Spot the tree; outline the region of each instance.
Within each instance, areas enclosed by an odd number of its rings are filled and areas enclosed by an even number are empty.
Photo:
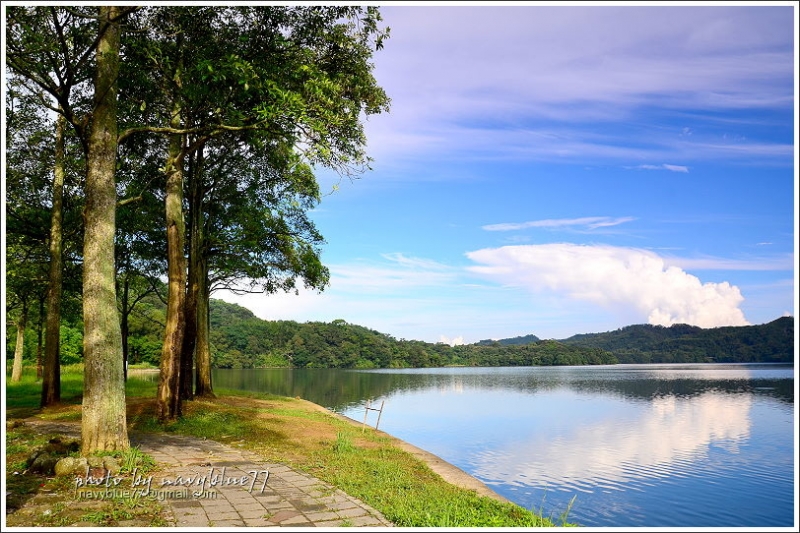
[[[114,7],[16,7],[8,10],[8,67],[24,81],[31,93],[44,93],[40,105],[63,115],[83,146],[86,162],[83,290],[85,379],[84,450],[126,448],[128,438],[110,421],[125,407],[116,394],[101,398],[95,393],[117,385],[118,374],[124,380],[120,326],[110,308],[114,293],[113,239],[116,222],[116,148],[141,133],[162,135],[169,296],[158,398],[159,416],[163,421],[180,415],[179,360],[191,350],[184,350],[187,281],[183,196],[188,162],[219,137],[239,142],[241,154],[274,151],[271,171],[285,180],[314,184],[313,167],[318,164],[352,177],[368,168],[362,117],[388,109],[388,98],[372,77],[371,53],[380,48],[389,31],[379,28],[380,16],[377,8],[341,6]],[[316,239],[298,239],[292,228],[309,204],[286,210],[279,200],[275,207],[251,202],[260,210],[259,229],[248,219],[252,213],[237,213],[242,219],[228,221],[234,230],[256,233],[245,238],[271,245],[270,264],[242,269],[255,282],[263,290],[293,288],[295,276],[303,276],[314,285],[324,284],[328,274],[319,261]],[[210,290],[197,276],[197,316],[205,316],[202,306]],[[133,30],[120,40],[121,19]],[[200,251],[196,271],[206,270]],[[124,45],[124,61],[120,62],[120,51]]]
[[[87,454],[96,450],[120,450],[129,448],[126,421],[125,386],[121,353],[121,335],[116,304],[114,257],[116,190],[115,176],[117,144],[117,81],[120,57],[120,18],[124,12],[119,6],[104,6],[99,8],[98,27],[99,38],[96,50],[96,71],[94,79],[94,105],[88,143],[87,160],[83,287],[84,345],[84,386],[82,420],[82,453]]]
[[[52,123],[45,118],[33,102],[30,93],[26,94],[16,79],[7,79],[6,152],[6,183],[8,187],[5,206],[7,223],[6,270],[5,286],[8,291],[7,310],[16,309],[17,340],[11,381],[17,381],[21,378],[24,352],[24,335],[28,322],[28,313],[31,304],[38,299],[45,289],[44,271],[46,263],[47,224],[46,219],[48,197],[43,191],[47,188],[49,172],[52,168]]]
[[[197,327],[186,329],[196,331],[197,372],[196,387],[198,396],[213,393],[210,379],[209,314],[209,299],[213,289],[226,288],[240,292],[273,292],[295,290],[297,277],[302,279],[306,287],[323,290],[329,279],[328,269],[321,264],[319,247],[324,241],[307,216],[307,211],[319,201],[319,190],[310,166],[301,163],[291,147],[249,142],[244,149],[236,143],[220,146],[218,141],[208,157],[199,158],[203,163],[195,166],[196,171],[192,175],[190,251],[190,277],[193,291],[198,294],[195,315],[187,314],[189,325],[194,318]]]
[[[60,363],[59,359],[61,316],[61,304],[63,284],[63,202],[65,170],[65,138],[66,120],[63,115],[59,113],[56,123],[52,211],[51,218],[49,252],[50,263],[48,281],[45,351],[42,377],[43,381],[41,405],[46,406],[60,402]]]
[[[14,356],[11,379],[12,383],[21,381],[23,369],[24,341],[26,327],[28,315],[28,303],[27,299],[23,299],[21,303],[21,310],[16,325],[17,330]]]
[[[84,385],[82,420],[82,453],[129,448],[126,423],[124,383],[122,370],[120,325],[117,318],[114,279],[114,243],[116,199],[115,178],[117,140],[117,80],[119,69],[119,51],[120,19],[138,8],[112,6],[108,7],[15,7],[8,10],[7,63],[10,69],[33,86],[38,87],[56,101],[55,105],[42,98],[41,105],[62,114],[77,133],[86,154],[85,209],[85,228],[83,254]],[[71,95],[84,86],[92,97],[87,112],[81,116],[75,102],[86,102]],[[90,69],[94,57],[94,73],[91,84],[85,85]]]
[[[126,47],[126,59],[147,77],[136,84],[139,95],[143,91],[150,96],[141,105],[140,126],[131,127],[120,138],[139,132],[164,133],[169,139],[165,168],[167,179],[165,200],[167,225],[169,289],[167,322],[158,397],[158,412],[161,420],[177,417],[180,411],[179,385],[181,369],[175,358],[183,357],[183,375],[190,366],[188,346],[184,351],[186,280],[182,184],[188,159],[213,138],[253,131],[302,152],[308,162],[323,164],[349,174],[367,161],[363,149],[365,141],[360,121],[362,116],[387,109],[389,100],[371,75],[369,60],[375,47],[380,47],[386,33],[378,28],[378,9],[346,7],[238,7],[154,8],[142,12],[140,39]]]

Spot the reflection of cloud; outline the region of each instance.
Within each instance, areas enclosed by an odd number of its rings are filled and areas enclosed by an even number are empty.
[[[523,478],[527,484],[582,486],[624,481],[633,478],[661,477],[670,473],[674,464],[697,460],[705,456],[710,445],[728,446],[733,453],[740,442],[749,437],[751,398],[747,395],[721,395],[715,391],[690,398],[683,398],[672,396],[655,399],[639,419],[624,423],[604,421],[578,428],[571,434],[544,442],[516,443],[505,450],[476,459],[476,475],[482,479],[511,483]],[[536,449],[535,460],[531,461],[530,449]]]

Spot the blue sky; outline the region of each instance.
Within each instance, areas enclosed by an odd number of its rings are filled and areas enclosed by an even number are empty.
[[[797,150],[795,132],[797,3],[786,2],[773,5],[589,5],[384,5],[381,10],[392,35],[375,57],[375,76],[392,100],[391,113],[370,117],[365,126],[374,169],[356,180],[341,180],[323,171],[319,175],[326,195],[312,217],[327,241],[321,256],[332,272],[331,285],[322,293],[233,296],[215,292],[214,297],[245,305],[262,318],[308,321],[343,319],[400,338],[453,343],[527,335],[560,339],[579,333],[610,331],[631,324],[689,323],[704,327],[766,323],[786,314],[796,315]]]

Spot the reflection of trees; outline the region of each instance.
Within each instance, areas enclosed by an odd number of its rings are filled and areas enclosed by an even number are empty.
[[[793,379],[762,379],[758,380],[740,379],[708,380],[680,378],[667,380],[641,379],[617,380],[610,381],[598,380],[582,380],[569,383],[569,387],[577,391],[584,392],[612,394],[631,399],[648,401],[658,397],[671,396],[686,398],[698,396],[707,392],[734,393],[753,393],[758,390],[781,401],[793,404],[794,400],[794,390]]]
[[[721,379],[663,378],[650,374],[646,377],[629,376],[621,378],[615,373],[609,373],[604,377],[592,377],[589,371],[572,372],[555,369],[516,369],[479,369],[441,369],[437,371],[357,371],[334,369],[268,369],[214,370],[214,387],[266,392],[290,397],[298,396],[336,411],[341,411],[361,405],[369,398],[387,397],[394,394],[430,389],[487,390],[512,390],[532,394],[558,388],[568,388],[578,392],[611,395],[647,402],[664,396],[693,397],[709,392],[763,394],[789,404],[794,403],[794,384],[791,378],[752,379]]]

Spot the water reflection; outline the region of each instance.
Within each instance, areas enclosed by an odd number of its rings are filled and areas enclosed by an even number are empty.
[[[709,392],[692,397],[661,396],[653,399],[648,406],[638,410],[608,409],[603,417],[568,428],[563,432],[553,432],[540,428],[528,435],[526,440],[509,440],[501,448],[478,454],[473,461],[475,475],[492,483],[537,485],[588,491],[598,488],[619,488],[621,483],[628,483],[637,478],[658,478],[685,471],[687,464],[705,459],[712,444],[722,446],[732,453],[737,453],[739,445],[750,436],[750,409],[752,401],[748,395],[734,395]]]
[[[588,526],[705,527],[784,527],[792,525],[794,510],[794,369],[791,364],[713,365],[622,365],[596,367],[455,368],[363,371],[314,369],[214,370],[214,389],[231,388],[302,397],[361,421],[366,400],[386,401],[380,429],[438,455],[491,485],[496,491],[523,506],[557,515],[578,495],[571,519]]]
[[[579,392],[603,394],[648,401],[663,396],[692,397],[711,390],[724,393],[768,392],[769,397],[794,405],[793,366],[777,364],[736,365],[626,365],[582,367],[451,368],[370,370],[366,371],[323,369],[269,369],[213,370],[214,387],[270,392],[286,396],[298,396],[337,411],[343,411],[362,404],[369,398],[384,397],[399,393],[431,389],[471,391],[480,390],[507,390],[534,394],[565,387]]]

